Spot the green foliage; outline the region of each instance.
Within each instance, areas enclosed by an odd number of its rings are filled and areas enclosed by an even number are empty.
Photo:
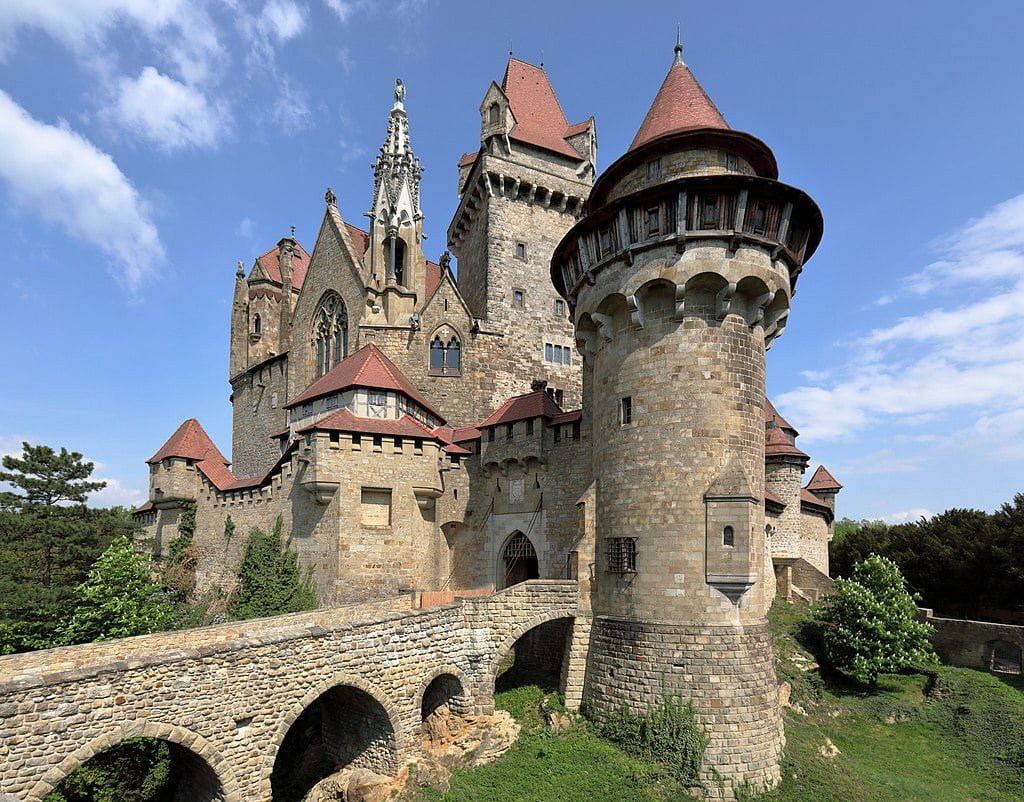
[[[888,525],[880,521],[838,522],[836,536],[830,546],[831,569],[834,576],[848,576],[854,565],[873,553],[889,558],[898,564],[913,589],[922,595],[925,605],[956,615],[978,616],[977,609],[985,607],[1024,612],[1024,494],[1017,494],[1012,502],[1005,504],[993,515],[980,510],[952,509],[930,518],[899,525]]]
[[[310,569],[303,577],[299,567],[297,553],[284,544],[281,533],[282,522],[279,516],[271,533],[265,533],[256,527],[251,531],[238,572],[238,584],[227,605],[227,614],[237,620],[263,617],[314,609],[318,603]]]
[[[169,745],[163,741],[146,738],[125,740],[96,756],[70,774],[49,794],[44,798],[44,802],[151,802],[165,797],[171,777],[171,757]]]
[[[128,537],[120,537],[113,542],[90,569],[86,580],[74,590],[73,613],[62,627],[57,639],[57,645],[66,645],[119,638],[171,629],[178,616],[177,606],[171,601],[165,588],[151,580],[149,559],[137,553]]]
[[[121,507],[108,510],[87,508],[84,503],[90,493],[105,486],[104,482],[88,480],[94,467],[80,453],[24,444],[22,457],[3,457],[0,479],[11,484],[12,490],[0,493],[0,654],[50,646],[57,626],[70,612],[74,588],[83,580],[90,565],[115,537],[130,534],[135,529],[130,517]]]
[[[229,513],[225,520],[224,531],[225,539],[229,544],[233,537],[236,529],[236,526]]]
[[[169,543],[166,561],[171,565],[179,565],[186,557],[187,551],[192,544],[196,525],[196,504],[192,502],[185,502],[179,515],[177,526],[178,536]]]
[[[896,673],[913,666],[936,663],[936,658],[928,640],[932,627],[918,620],[917,606],[897,565],[888,559],[874,554],[855,566],[849,580],[837,579],[834,593],[825,597],[816,616],[822,626],[824,655],[830,665],[862,684],[874,686],[880,673]]]
[[[667,767],[679,782],[688,786],[698,785],[700,769],[708,739],[696,722],[692,703],[666,694],[658,705],[640,714],[634,712],[624,703],[617,711],[593,716],[598,734],[620,745],[628,753],[644,760],[655,761]]]

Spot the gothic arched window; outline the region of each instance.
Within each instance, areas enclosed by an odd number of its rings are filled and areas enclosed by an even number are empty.
[[[262,329],[262,324],[261,317],[259,314],[255,314],[253,321],[253,334],[260,334]]]
[[[429,375],[436,376],[459,376],[461,372],[461,345],[458,337],[447,328],[443,327],[435,334],[430,343],[429,352]]]
[[[322,302],[319,309],[314,317],[312,334],[314,355],[316,360],[316,377],[321,377],[348,355],[348,322],[346,306],[340,296],[332,292]]]
[[[489,124],[493,125],[498,123],[500,119],[500,108],[498,102],[493,102],[489,108]]]

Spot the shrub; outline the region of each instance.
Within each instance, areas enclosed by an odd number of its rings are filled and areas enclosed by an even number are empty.
[[[917,665],[934,664],[937,660],[928,638],[933,628],[918,620],[916,598],[909,593],[899,567],[889,559],[873,554],[854,566],[850,579],[837,579],[834,593],[826,597],[816,612],[816,618],[821,623],[825,659],[831,666],[863,685],[874,686],[880,673],[896,673]]]
[[[303,577],[299,567],[297,554],[283,543],[281,532],[282,523],[279,516],[272,531],[266,534],[256,527],[251,531],[238,572],[238,584],[227,605],[227,614],[237,620],[263,617],[315,609],[317,605],[316,593],[309,569]]]
[[[625,703],[615,711],[594,715],[596,727],[599,735],[620,745],[627,753],[644,760],[653,761],[665,766],[676,780],[687,786],[699,785],[699,773],[708,739],[695,720],[692,702],[685,702],[679,697],[664,695],[659,704],[643,713],[635,713]]]

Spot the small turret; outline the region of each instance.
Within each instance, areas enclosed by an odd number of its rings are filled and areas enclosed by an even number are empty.
[[[229,369],[229,380],[246,369],[248,362],[248,284],[245,276],[244,263],[240,260],[237,264],[231,318]]]
[[[291,340],[291,320],[293,308],[293,256],[296,251],[297,243],[294,237],[294,225],[290,236],[283,238],[277,243],[282,286],[278,332],[279,338],[277,353],[283,353],[289,349]]]

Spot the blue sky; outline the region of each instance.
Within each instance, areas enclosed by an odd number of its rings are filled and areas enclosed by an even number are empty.
[[[769,355],[769,393],[801,434],[799,444],[847,485],[839,499],[840,515],[904,520],[955,506],[992,509],[1024,489],[1024,214],[1022,4],[929,2],[644,4],[523,2],[489,5],[438,0],[4,0],[0,5],[0,230],[6,253],[0,279],[0,312],[7,349],[0,391],[0,452],[15,452],[22,439],[83,451],[110,485],[96,503],[139,503],[147,490],[144,461],[186,417],[197,416],[224,452],[230,448],[227,360],[229,309],[236,261],[251,262],[295,225],[300,242],[312,248],[327,185],[335,189],[343,217],[358,225],[370,203],[372,157],[383,140],[394,78],[406,81],[414,149],[425,165],[423,192],[428,257],[437,259],[456,200],[456,159],[478,146],[479,104],[490,80],[500,80],[510,45],[518,58],[544,63],[571,122],[597,116],[600,170],[626,149],[671,62],[676,23],[682,22],[686,61],[733,127],[758,135],[776,151],[782,180],[807,190],[821,206],[827,223],[824,241],[800,279],[789,327]]]

